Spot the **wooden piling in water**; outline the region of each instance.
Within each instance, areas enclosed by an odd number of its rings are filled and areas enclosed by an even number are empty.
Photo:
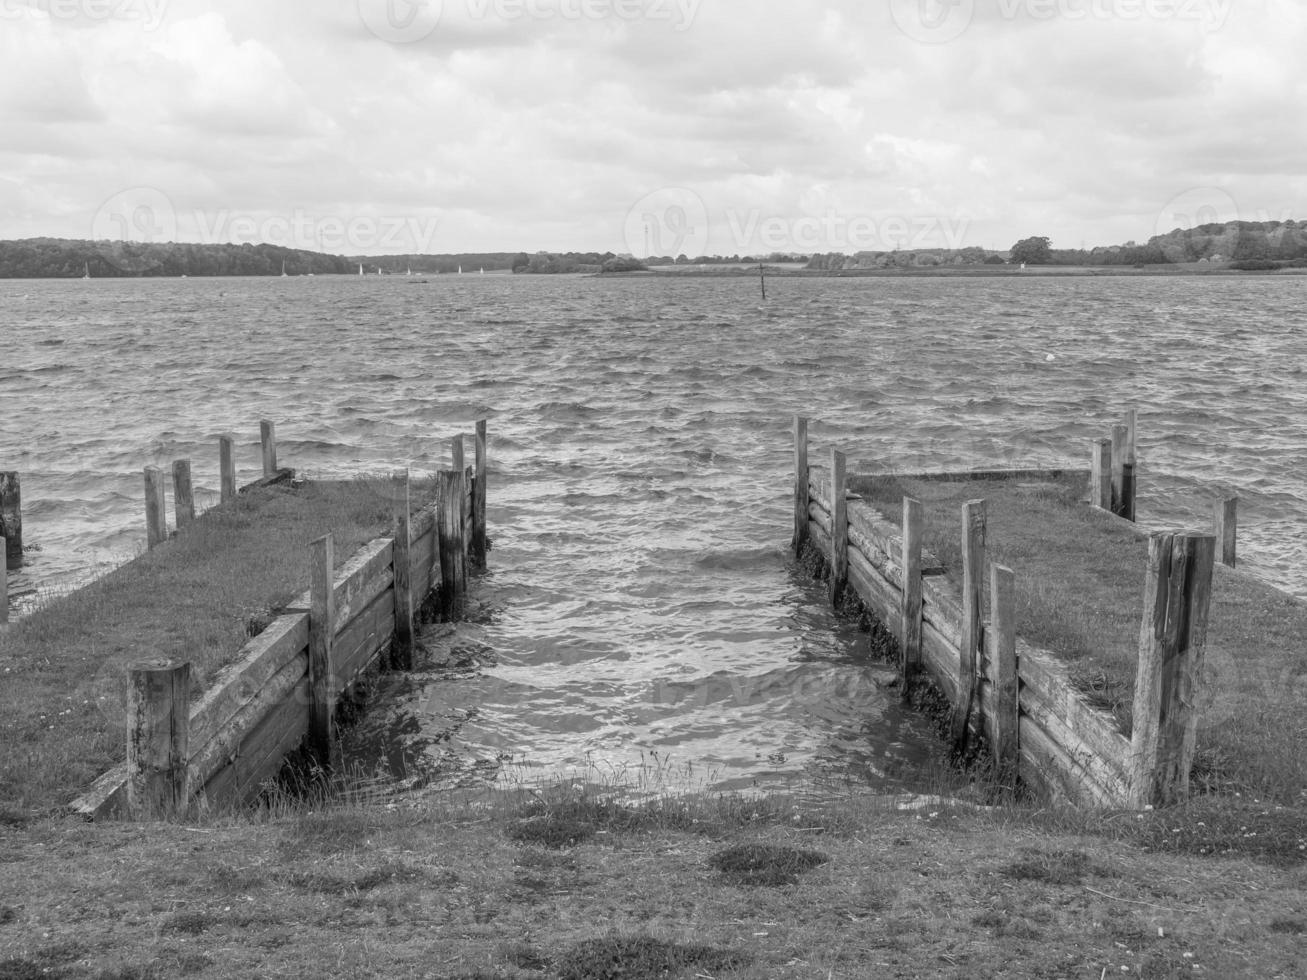
[[[808,538],[809,484],[808,441],[808,419],[796,415],[793,422],[795,471],[794,498],[794,533],[792,546],[796,553],[801,552]]]
[[[3,557],[7,543],[7,539],[0,535],[0,624],[9,623],[8,575],[8,563]]]
[[[1127,411],[1125,418],[1126,435],[1125,440],[1125,457],[1122,468],[1121,516],[1132,522],[1136,520],[1136,469],[1137,459],[1136,446],[1137,424],[1137,410],[1132,408]]]
[[[831,562],[830,595],[833,605],[838,602],[848,582],[849,550],[847,503],[846,495],[847,463],[845,454],[837,450],[831,450]]]
[[[1111,511],[1118,516],[1124,516],[1125,468],[1127,457],[1128,427],[1124,425],[1113,426],[1111,446]]]
[[[452,468],[459,472],[464,472],[466,468],[465,459],[465,447],[463,434],[455,435],[451,440],[451,454]]]
[[[458,619],[466,587],[466,548],[463,503],[466,497],[465,472],[460,469],[440,471],[437,475],[437,511],[438,545],[440,564],[440,603],[443,616],[448,620]]]
[[[233,439],[228,436],[223,436],[219,438],[220,476],[220,502],[225,504],[235,499],[237,494],[234,460]]]
[[[1090,489],[1090,501],[1091,505],[1108,511],[1112,510],[1112,440],[1108,439],[1095,440],[1093,447]]]
[[[277,457],[277,449],[274,422],[263,419],[260,423],[260,430],[262,454],[262,465],[264,478],[273,476],[278,472]]]
[[[334,722],[334,707],[333,644],[336,613],[333,584],[334,568],[334,544],[332,535],[328,534],[312,543],[311,554],[308,671],[310,698],[307,744],[310,754],[324,769],[330,769],[335,741]]]
[[[472,507],[473,527],[471,546],[472,559],[477,568],[484,569],[487,565],[488,544],[486,518],[487,486],[487,420],[481,419],[476,422],[475,439],[475,470]]]
[[[189,460],[178,460],[173,462],[172,471],[174,490],[174,505],[176,526],[179,531],[194,522],[196,516],[194,502],[191,471],[191,464]]]
[[[159,467],[149,466],[144,469],[144,485],[147,532],[147,549],[152,549],[168,540],[166,509],[165,486],[162,472]]]
[[[1215,535],[1218,543],[1220,563],[1230,567],[1236,567],[1237,553],[1237,530],[1238,522],[1237,513],[1238,497],[1229,497],[1216,502],[1215,507]]]
[[[1016,783],[1019,761],[1019,687],[1016,642],[1015,575],[1012,569],[992,563],[991,569],[989,645],[992,689],[994,693],[994,735],[992,749],[1001,785],[1012,787]]]
[[[0,472],[0,534],[7,542],[0,560],[4,561],[9,569],[19,569],[23,561],[23,537],[21,507],[21,483],[19,474],[15,471]]]
[[[1213,535],[1182,533],[1151,534],[1133,711],[1130,769],[1131,802],[1136,806],[1165,805],[1187,798],[1198,719],[1199,686],[1203,669],[1216,540]]]
[[[962,506],[962,519],[963,603],[959,652],[957,700],[953,707],[951,722],[951,733],[954,746],[959,753],[965,751],[968,740],[968,724],[974,700],[977,680],[977,655],[981,640],[983,578],[985,565],[986,504],[985,500],[971,500]]]
[[[414,598],[412,587],[410,507],[410,480],[407,470],[404,477],[404,491],[394,539],[393,558],[393,585],[395,596],[395,613],[393,667],[402,670],[412,670],[413,663]]]
[[[920,668],[922,660],[922,553],[924,529],[924,509],[921,502],[910,497],[903,497],[903,532],[901,557],[904,580],[900,606],[901,630],[900,694],[905,700],[910,694],[910,680]]]
[[[191,666],[188,662],[156,661],[132,665],[129,669],[128,741],[127,750],[128,775],[127,788],[128,811],[137,820],[175,819],[185,814],[189,799],[188,761],[189,757],[189,698]]]

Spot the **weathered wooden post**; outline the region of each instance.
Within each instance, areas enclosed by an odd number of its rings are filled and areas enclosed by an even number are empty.
[[[7,539],[0,535],[0,624],[9,623],[8,575],[8,563],[3,557],[7,543]]]
[[[194,503],[190,460],[178,460],[173,463],[172,471],[174,490],[174,503],[176,526],[179,531],[183,528],[194,522],[196,516]]]
[[[792,545],[796,553],[801,553],[808,538],[809,502],[808,426],[808,420],[802,417],[794,416],[794,443],[795,477],[794,493],[795,509],[794,520],[795,524]]]
[[[909,696],[910,680],[920,668],[922,656],[922,546],[924,530],[924,510],[921,502],[910,497],[903,497],[902,552],[903,583],[901,613],[901,633],[900,694],[905,699]]]
[[[1112,511],[1112,441],[1108,439],[1095,440],[1093,447],[1090,489],[1090,506]]]
[[[395,646],[393,664],[399,670],[411,670],[413,666],[413,638],[414,604],[412,586],[410,508],[410,478],[407,469],[404,476],[404,487],[401,510],[398,517],[393,550],[393,584],[395,596]]]
[[[1230,567],[1236,567],[1237,549],[1237,511],[1238,497],[1229,497],[1216,502],[1215,509],[1215,535],[1219,544],[1219,559],[1221,563]]]
[[[234,460],[233,439],[229,436],[223,436],[219,438],[220,474],[220,503],[226,503],[235,499],[237,494]]]
[[[1019,707],[1018,668],[1016,648],[1015,575],[1012,569],[992,563],[991,572],[989,645],[992,689],[994,693],[994,729],[993,752],[1000,781],[1004,786],[1015,787],[1019,762]]]
[[[333,583],[334,571],[334,538],[329,534],[312,542],[310,591],[308,679],[310,691],[308,746],[311,756],[325,769],[331,768],[333,747],[335,743],[334,720],[334,702],[333,649],[336,613]]]
[[[1132,408],[1127,411],[1125,419],[1126,434],[1125,441],[1125,458],[1122,468],[1121,515],[1132,522],[1136,520],[1136,470],[1137,456],[1136,452],[1137,410]]]
[[[1111,511],[1118,516],[1124,516],[1125,506],[1124,499],[1125,477],[1125,468],[1127,457],[1128,427],[1124,425],[1113,426],[1112,435],[1112,477],[1111,490],[1112,504]]]
[[[458,434],[451,439],[451,454],[452,468],[459,472],[465,472],[465,453],[464,438],[463,434]]]
[[[963,579],[960,655],[957,679],[957,698],[951,718],[951,734],[956,752],[964,752],[968,741],[968,723],[973,705],[977,678],[977,654],[981,640],[983,578],[985,561],[986,501],[973,499],[962,506],[962,543]]]
[[[165,486],[162,471],[156,466],[147,466],[144,471],[145,505],[147,529],[147,549],[152,549],[166,541],[168,537],[166,514]]]
[[[832,604],[837,605],[848,581],[849,558],[848,523],[846,490],[847,478],[847,466],[846,455],[838,450],[831,450],[831,510],[832,524],[831,539],[832,543],[830,593]]]
[[[438,547],[440,562],[440,601],[442,613],[446,620],[458,619],[466,586],[466,557],[465,524],[463,518],[463,501],[466,496],[465,471],[456,469],[440,471],[437,476],[437,507]]]
[[[3,555],[0,559],[4,561],[10,569],[20,568],[23,561],[23,541],[21,507],[21,481],[18,473],[14,471],[0,472],[0,536],[7,540]]]
[[[1133,711],[1130,783],[1131,803],[1136,806],[1169,804],[1187,798],[1198,715],[1216,541],[1213,535],[1180,532],[1151,534]]]
[[[128,810],[134,820],[148,820],[176,818],[184,815],[189,803],[189,698],[191,666],[188,662],[153,661],[131,665],[129,669],[128,741],[127,748],[128,776],[127,788]]]
[[[263,476],[268,477],[275,475],[278,471],[277,458],[277,449],[274,422],[267,420],[262,420],[260,424]]]
[[[477,567],[483,569],[487,566],[487,553],[488,549],[486,515],[487,489],[487,419],[479,419],[476,424],[475,447],[475,475],[473,489],[473,533],[471,545],[473,560]]]

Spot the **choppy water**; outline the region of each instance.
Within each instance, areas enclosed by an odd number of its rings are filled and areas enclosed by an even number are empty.
[[[837,624],[790,558],[790,416],[811,414],[814,449],[845,448],[854,466],[916,468],[1087,462],[1089,440],[1105,435],[1128,404],[1140,409],[1140,520],[1154,525],[1206,522],[1212,498],[1231,490],[1241,495],[1241,560],[1307,596],[1307,279],[772,280],[763,305],[754,281],[441,276],[422,284],[387,278],[0,282],[0,468],[22,472],[26,539],[41,546],[19,583],[57,589],[144,546],[140,468],[191,457],[202,504],[217,497],[216,436],[236,430],[241,481],[258,475],[257,419],[277,420],[281,461],[311,475],[444,466],[449,436],[489,409],[491,574],[475,588],[476,620],[427,636],[432,646],[462,667],[416,675],[354,735],[359,746],[383,740],[408,773],[495,771],[507,760],[533,771],[653,762],[707,785],[744,786],[823,769],[889,784],[932,751],[921,721],[901,713],[854,632]]]

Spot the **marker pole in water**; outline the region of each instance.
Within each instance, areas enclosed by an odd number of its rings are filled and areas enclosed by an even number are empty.
[[[766,301],[766,297],[765,276],[763,264],[759,263],[760,284],[762,301]]]

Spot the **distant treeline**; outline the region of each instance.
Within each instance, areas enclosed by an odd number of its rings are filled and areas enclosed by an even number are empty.
[[[1196,263],[1226,265],[1236,268],[1259,269],[1307,265],[1307,224],[1287,221],[1235,221],[1205,224],[1189,229],[1177,229],[1151,238],[1143,245],[1128,241],[1125,245],[1090,249],[1054,249],[1046,238],[1025,239],[1012,248],[1011,260],[1048,265],[1142,265]]]

